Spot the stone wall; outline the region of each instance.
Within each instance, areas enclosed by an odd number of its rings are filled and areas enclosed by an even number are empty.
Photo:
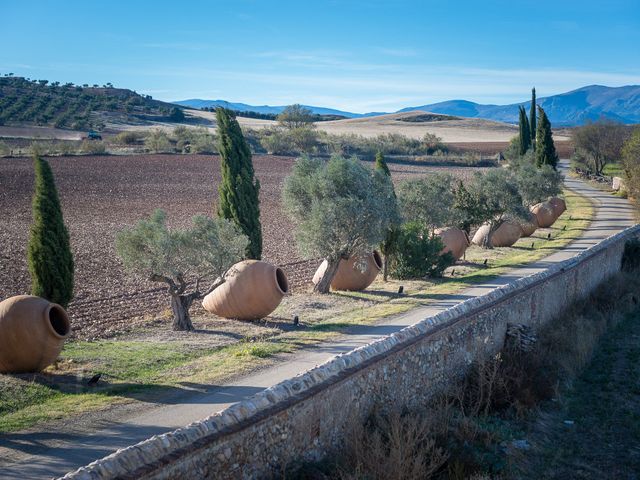
[[[345,429],[352,421],[362,421],[374,405],[405,406],[421,406],[450,379],[463,373],[473,359],[496,352],[502,347],[507,323],[525,324],[536,328],[558,315],[568,304],[584,298],[597,286],[619,270],[625,241],[640,234],[639,224],[616,235],[569,260],[552,266],[546,271],[519,280],[482,297],[471,299],[392,335],[333,359],[322,365],[272,387],[205,419],[170,433],[153,437],[139,444],[122,450],[66,476],[67,479],[124,478],[166,479],[175,478],[267,478],[277,475],[285,464],[301,459],[316,460],[339,446]]]

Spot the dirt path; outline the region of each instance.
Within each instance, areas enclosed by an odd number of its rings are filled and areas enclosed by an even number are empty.
[[[136,443],[156,434],[163,433],[208,416],[234,403],[247,398],[261,390],[324,362],[335,355],[346,352],[403,328],[470,298],[486,294],[495,289],[521,278],[544,270],[552,264],[565,260],[633,224],[633,211],[627,201],[596,189],[576,179],[566,178],[567,187],[591,198],[597,206],[593,222],[581,237],[562,250],[540,261],[509,271],[503,275],[454,295],[449,295],[424,307],[418,308],[403,314],[386,318],[374,325],[354,328],[336,341],[321,344],[316,347],[293,354],[280,363],[221,386],[212,386],[208,392],[165,399],[155,404],[150,402],[117,418],[89,418],[68,428],[59,430],[9,434],[0,437],[0,478],[44,478],[63,474],[128,445]]]
[[[603,338],[590,364],[562,400],[562,408],[541,414],[528,440],[532,447],[519,466],[518,479],[640,479],[640,312],[627,318]]]

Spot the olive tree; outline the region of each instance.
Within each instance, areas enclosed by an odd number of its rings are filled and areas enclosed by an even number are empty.
[[[170,230],[166,224],[166,213],[161,210],[156,210],[149,219],[140,221],[137,225],[120,231],[116,238],[116,251],[128,270],[145,275],[150,281],[166,283],[173,314],[173,330],[190,331],[194,329],[188,312],[193,301],[203,297],[225,281],[225,275],[231,266],[243,258],[248,239],[234,223],[222,218],[211,218],[201,215],[193,216],[191,228]],[[200,291],[200,282],[208,279],[213,282],[206,290]]]
[[[309,109],[299,104],[294,104],[286,107],[284,109],[281,113],[277,115],[277,121],[282,126],[290,129],[313,126],[313,118],[314,120],[313,112]]]
[[[556,170],[550,165],[544,165],[539,168],[530,163],[524,163],[514,170],[513,175],[524,205],[531,206],[561,193],[562,189],[563,177],[561,173]]]
[[[454,209],[453,176],[446,174],[437,173],[424,178],[408,180],[400,185],[398,193],[400,206],[403,217],[407,222],[418,222],[427,228],[432,236],[436,228],[450,225],[454,221],[455,213]]]
[[[466,185],[459,183],[455,191],[454,207],[458,212],[461,225],[467,228],[485,223],[489,224],[489,232],[485,238],[483,247],[491,249],[493,233],[509,218],[526,220],[529,212],[524,206],[522,197],[513,174],[505,169],[492,169],[484,173],[477,172],[471,181]]]
[[[297,225],[296,238],[301,253],[307,258],[321,256],[327,260],[328,265],[323,277],[313,289],[320,293],[328,293],[332,279],[337,271],[340,260],[355,256],[363,257],[371,252],[374,247],[383,241],[390,226],[396,223],[399,216],[390,178],[380,172],[366,167],[357,160],[334,156],[328,161],[303,157],[297,161],[290,175],[286,178],[283,191],[285,209]]]

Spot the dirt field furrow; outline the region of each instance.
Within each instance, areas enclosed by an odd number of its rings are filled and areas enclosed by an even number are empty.
[[[147,216],[157,207],[167,211],[170,227],[186,227],[195,214],[214,214],[217,198],[217,187],[220,180],[219,157],[203,155],[139,155],[135,156],[91,156],[50,158],[71,239],[75,262],[75,297],[69,308],[74,324],[74,335],[83,338],[97,338],[111,336],[166,310],[167,305],[162,286],[150,283],[145,278],[125,273],[115,251],[115,237],[117,232]],[[31,220],[31,199],[33,187],[32,163],[28,158],[1,158],[0,166],[0,299],[29,292],[30,281],[25,255]],[[260,200],[264,242],[264,260],[283,266],[293,289],[305,288],[320,260],[303,260],[297,251],[291,222],[281,209],[281,186],[296,159],[256,154],[254,160],[256,174],[261,183]],[[463,177],[471,175],[476,168],[452,168],[428,166],[413,163],[390,164],[395,181],[436,171],[445,171]]]

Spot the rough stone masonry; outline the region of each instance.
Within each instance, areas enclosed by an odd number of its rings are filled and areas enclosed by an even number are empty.
[[[423,404],[450,379],[462,374],[474,359],[497,352],[503,344],[508,324],[526,324],[533,332],[560,313],[566,305],[584,298],[602,282],[619,270],[625,242],[640,235],[640,225],[636,225],[545,271],[516,281],[481,297],[471,299],[389,336],[335,358],[302,374],[278,384],[203,420],[121,450],[65,476],[65,479],[109,479],[122,478],[165,479],[188,478],[233,479],[267,478],[278,475],[286,465],[299,460],[316,460],[340,446],[345,429],[352,421],[362,421],[374,405],[405,406],[409,407]]]

